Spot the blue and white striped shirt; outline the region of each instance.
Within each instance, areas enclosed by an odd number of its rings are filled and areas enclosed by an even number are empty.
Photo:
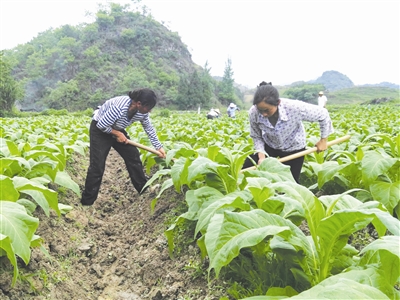
[[[130,106],[132,101],[129,96],[118,96],[120,97],[115,97],[108,100],[94,113],[93,120],[97,121],[97,127],[102,131],[109,134],[111,133],[112,129],[118,130],[122,130],[126,128],[134,122],[140,121],[144,130],[148,136],[150,141],[155,149],[157,150],[163,147],[158,138],[155,130],[151,123],[149,116],[149,113],[143,114],[138,112],[131,118],[133,119],[128,119],[128,110]]]

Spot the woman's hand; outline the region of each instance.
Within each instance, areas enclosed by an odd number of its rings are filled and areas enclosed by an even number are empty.
[[[117,142],[127,144],[128,142],[128,140],[126,136],[121,132],[117,130],[115,130],[113,129],[111,133],[111,134],[116,138]]]
[[[327,139],[325,138],[321,138],[315,145],[317,148],[317,153],[319,153],[325,151],[327,148]]]
[[[166,153],[164,149],[162,148],[158,149],[157,151],[161,154],[157,155],[161,158],[166,158]]]
[[[265,158],[265,154],[260,152],[258,154],[258,159],[259,157],[258,161],[258,165],[260,165]]]

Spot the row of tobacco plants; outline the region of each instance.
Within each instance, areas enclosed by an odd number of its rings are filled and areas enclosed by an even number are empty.
[[[202,258],[208,261],[208,278],[223,276],[231,280],[232,284],[229,294],[236,299],[333,298],[372,299],[398,299],[399,272],[399,208],[400,126],[395,107],[378,106],[367,109],[360,107],[330,108],[335,130],[329,141],[350,134],[349,141],[331,147],[323,153],[314,153],[306,156],[301,178],[301,185],[295,183],[288,168],[274,158],[268,158],[259,167],[242,171],[242,166],[246,157],[253,152],[246,112],[241,111],[236,119],[226,118],[207,120],[204,114],[186,113],[173,113],[167,118],[155,115],[152,120],[167,151],[167,158],[162,160],[141,149],[142,159],[148,172],[159,166],[149,183],[162,182],[162,188],[152,203],[153,208],[162,199],[165,189],[172,189],[185,194],[187,210],[175,219],[165,233],[168,239],[171,258],[174,254],[174,237],[178,228],[193,228],[193,238],[201,250]],[[78,186],[70,178],[65,168],[68,157],[77,151],[85,155],[88,144],[88,117],[59,117],[56,126],[51,118],[2,119],[0,156],[1,166],[0,255],[6,255],[14,267],[16,280],[17,274],[16,256],[29,263],[30,247],[40,245],[40,238],[34,234],[39,221],[31,215],[38,205],[49,215],[50,208],[59,214],[70,207],[57,201],[57,191],[50,188],[54,186],[72,189],[79,195]],[[357,249],[348,242],[351,235],[370,228],[376,231],[378,238],[361,249]],[[136,122],[128,131],[132,140],[149,146],[147,136]],[[319,138],[318,124],[305,123],[308,144],[311,148]]]

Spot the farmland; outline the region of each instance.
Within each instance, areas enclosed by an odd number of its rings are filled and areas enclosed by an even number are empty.
[[[173,112],[168,118],[157,112],[152,113],[152,121],[167,152],[167,159],[161,160],[141,149],[142,160],[151,179],[149,185],[160,184],[160,188],[140,196],[131,186],[123,162],[115,152],[110,152],[99,198],[92,207],[83,207],[78,203],[88,164],[88,133],[89,117],[66,115],[1,119],[1,174],[1,233],[0,297],[6,299],[270,299],[264,294],[271,296],[314,298],[332,295],[336,297],[395,299],[399,298],[399,262],[400,126],[398,106],[368,106],[329,107],[335,130],[329,141],[351,134],[349,141],[333,146],[323,153],[313,153],[306,157],[299,185],[294,182],[288,169],[273,158],[268,158],[255,170],[241,171],[242,162],[252,150],[246,112],[241,111],[235,120],[224,117],[210,121],[202,114]],[[127,129],[133,141],[150,146],[146,135],[138,123]],[[319,138],[319,125],[306,123],[308,147],[312,147]]]

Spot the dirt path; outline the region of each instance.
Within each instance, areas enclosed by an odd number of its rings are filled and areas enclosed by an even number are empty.
[[[40,224],[37,232],[44,240],[44,246],[49,255],[38,249],[33,249],[30,264],[24,268],[21,264],[20,271],[23,281],[19,280],[14,288],[10,288],[11,272],[0,275],[0,299],[10,300],[33,299],[38,300],[77,299],[88,300],[93,299],[100,300],[111,299],[115,300],[164,299],[217,299],[226,293],[220,289],[221,283],[208,285],[198,248],[194,243],[187,245],[173,261],[169,256],[167,242],[164,232],[179,203],[184,201],[184,195],[169,190],[157,203],[154,215],[150,210],[150,204],[155,195],[149,192],[142,196],[135,191],[130,181],[122,159],[116,152],[110,151],[100,194],[94,205],[90,207],[82,207],[77,196],[67,191],[66,200],[60,202],[74,206],[71,212],[59,218],[53,214],[49,219],[39,211]],[[83,184],[86,173],[87,159],[79,159],[72,166],[74,180]]]

